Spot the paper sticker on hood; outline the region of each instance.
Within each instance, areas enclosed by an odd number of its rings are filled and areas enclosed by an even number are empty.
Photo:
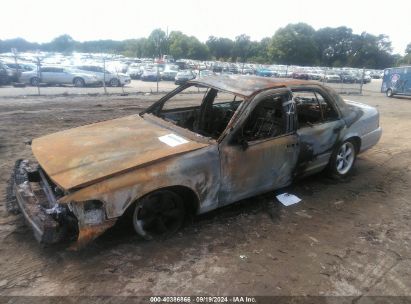
[[[179,136],[171,133],[157,138],[161,141],[169,146],[174,147],[183,144],[188,143],[188,141],[182,137]]]

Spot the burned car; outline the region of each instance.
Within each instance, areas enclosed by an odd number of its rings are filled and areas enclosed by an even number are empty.
[[[333,90],[314,82],[299,80],[281,80],[251,76],[211,76],[190,81],[167,94],[141,113],[87,125],[34,139],[31,145],[36,162],[25,160],[17,162],[14,174],[14,194],[19,207],[40,242],[51,243],[72,240],[74,245],[81,246],[100,235],[121,217],[127,215],[138,234],[147,239],[163,238],[174,233],[181,227],[186,216],[200,214],[245,198],[287,186],[296,178],[326,170],[340,179],[350,173],[358,154],[370,148],[378,142],[382,132],[379,122],[379,112],[374,108],[357,102],[345,101]],[[191,94],[193,101],[190,105],[178,103],[179,94],[187,90],[191,91],[194,85],[205,94]]]

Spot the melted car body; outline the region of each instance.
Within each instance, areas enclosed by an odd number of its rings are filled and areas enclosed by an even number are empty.
[[[94,239],[115,223],[123,215],[131,212],[136,232],[148,239],[165,235],[179,228],[184,216],[203,213],[239,200],[289,185],[296,177],[309,175],[327,168],[335,175],[342,177],[350,173],[356,155],[377,144],[382,132],[379,123],[379,113],[375,108],[355,102],[345,101],[332,90],[315,82],[299,80],[281,80],[252,76],[231,76],[212,76],[190,81],[166,95],[142,113],[62,131],[33,140],[32,149],[36,162],[20,161],[16,164],[13,187],[18,205],[40,242],[53,243],[69,240],[79,247]],[[198,104],[174,104],[180,93],[193,87],[202,88]]]

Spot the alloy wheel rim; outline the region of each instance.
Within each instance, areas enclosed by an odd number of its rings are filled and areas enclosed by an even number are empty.
[[[179,226],[183,212],[178,206],[171,196],[164,195],[154,195],[144,204],[139,206],[134,219],[135,228],[137,229],[138,233],[146,238],[151,239],[154,237],[159,237],[164,236],[173,231]]]
[[[345,142],[340,148],[337,154],[336,167],[338,173],[342,174],[342,175],[347,173],[351,168],[353,164],[354,160],[355,152],[353,144],[349,142]]]

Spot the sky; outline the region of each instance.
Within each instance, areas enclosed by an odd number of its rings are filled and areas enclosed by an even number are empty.
[[[32,42],[47,42],[60,35],[68,34],[78,41],[106,39],[120,40],[134,38],[147,37],[153,29],[158,28],[169,31],[178,30],[188,35],[192,35],[204,42],[211,36],[234,38],[243,33],[250,36],[252,40],[259,40],[265,37],[271,37],[276,30],[290,23],[305,22],[316,28],[346,26],[352,28],[355,33],[367,32],[375,35],[385,34],[390,37],[395,53],[403,54],[407,44],[411,42],[411,0],[380,1],[362,0],[300,0],[273,1],[265,0],[190,0],[109,0],[16,0],[0,0],[2,13],[0,20],[0,39],[20,37]]]

